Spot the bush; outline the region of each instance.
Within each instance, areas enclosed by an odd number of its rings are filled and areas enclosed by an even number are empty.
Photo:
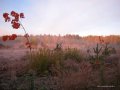
[[[70,59],[75,60],[79,62],[82,60],[82,56],[80,55],[80,51],[79,50],[74,48],[72,49],[69,48],[65,50],[64,53],[64,58],[65,60]]]
[[[37,73],[38,74],[43,75],[47,75],[52,71],[50,69],[51,67],[58,68],[58,66],[61,66],[59,65],[62,58],[62,56],[61,52],[58,52],[47,49],[40,49],[37,51],[32,52],[32,57],[33,61],[31,63],[30,61],[31,69],[32,69],[36,71]]]
[[[63,67],[64,63],[63,61],[68,59],[78,61],[76,62],[80,62],[82,60],[82,56],[80,55],[80,51],[76,49],[69,49],[71,48],[64,50],[54,50],[44,49],[40,49],[37,51],[33,51],[32,54],[32,61],[30,63],[31,68],[30,66],[30,68],[34,70],[38,75],[47,75],[52,74],[53,76],[53,73],[56,74],[60,72],[62,72]]]

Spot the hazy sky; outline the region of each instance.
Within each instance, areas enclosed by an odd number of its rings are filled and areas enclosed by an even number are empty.
[[[120,0],[0,0],[0,35],[7,34],[17,33],[18,34],[24,34],[23,30],[21,28],[17,30],[12,29],[10,23],[5,23],[3,18],[2,15],[5,12],[9,12],[13,10],[17,12],[24,12],[25,16],[25,19],[22,20],[22,22],[26,29],[28,33],[33,34],[63,34],[61,35],[68,34],[78,34],[83,36],[86,35],[106,35],[115,34],[120,35]]]

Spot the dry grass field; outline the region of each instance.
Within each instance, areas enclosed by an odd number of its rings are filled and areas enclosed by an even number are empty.
[[[47,35],[49,36],[31,36],[31,40],[33,48],[32,51],[32,58],[29,56],[31,56],[29,51],[30,50],[25,47],[23,38],[21,37],[19,38],[15,41],[11,41],[12,43],[1,42],[2,46],[0,50],[0,90],[120,90],[120,36],[103,37],[104,42],[105,41],[109,41],[109,42],[108,46],[114,48],[113,52],[107,52],[107,51],[104,46],[98,44],[99,46],[97,47],[97,43],[99,43],[99,37],[96,36],[82,37],[72,35],[64,36],[51,36]],[[98,53],[97,54],[97,49],[98,47],[98,52],[101,46],[102,50]],[[103,53],[103,51],[106,51],[106,53]]]

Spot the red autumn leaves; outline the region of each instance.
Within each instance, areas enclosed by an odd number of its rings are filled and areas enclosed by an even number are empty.
[[[26,48],[30,48],[31,49],[32,48],[31,44],[28,39],[29,35],[27,34],[24,35],[24,36],[27,40],[28,41],[24,44],[28,47]]]
[[[22,13],[19,14],[14,11],[10,11],[12,12],[10,14],[6,13],[3,14],[3,16],[5,20],[5,22],[10,22],[11,20],[12,27],[15,29],[21,28],[20,27],[19,19],[22,18],[24,18],[24,14]],[[11,17],[10,18],[10,16],[11,16]]]
[[[10,15],[9,13],[3,13],[3,17],[6,23],[7,22],[11,22],[13,28],[16,29],[20,28],[19,18],[20,20],[20,18],[24,18],[24,14],[22,13],[19,14],[14,11],[11,11]],[[17,36],[16,34],[12,34],[10,37],[10,35],[6,35],[2,37],[3,42],[4,41],[11,40],[15,40]],[[10,18],[10,16],[11,16],[11,17]]]
[[[8,13],[4,13],[3,16],[5,18],[5,22],[9,22],[10,21],[10,17],[8,16],[9,14]]]
[[[19,13],[21,14],[14,12],[16,11],[11,11],[11,13],[10,14],[6,13],[3,13],[3,17],[6,23],[7,22],[11,22],[11,24],[13,28],[13,29],[17,29],[20,28],[20,25],[24,26],[20,23],[19,19],[21,18],[25,18],[24,15],[24,13]],[[13,35],[6,35],[2,37],[3,42],[4,41],[10,40],[14,40],[18,37],[17,36],[16,34],[11,34]],[[29,49],[30,48],[31,51],[31,44],[28,37],[30,36],[26,33],[26,32],[25,28],[23,28],[25,32],[25,36],[24,36],[26,39],[27,40],[26,45]]]
[[[12,36],[8,35],[10,36],[6,35],[2,37],[3,41],[11,40],[15,40],[17,37],[17,35],[15,34],[10,35]]]
[[[30,48],[31,50],[32,47],[30,42],[26,42],[27,49],[28,48]]]

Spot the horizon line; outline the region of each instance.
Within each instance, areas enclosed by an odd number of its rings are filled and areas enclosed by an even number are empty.
[[[104,36],[102,37],[109,36],[120,36],[120,34],[114,34],[102,35],[90,34],[86,35],[74,34],[27,34],[30,36],[41,36],[39,35],[46,36],[50,36],[48,35],[53,36],[65,36],[69,35],[76,36],[84,37],[85,35],[85,37],[90,36]],[[24,36],[26,34],[15,34],[18,36]],[[0,35],[0,37],[4,36],[6,35]],[[10,35],[12,34],[5,34],[9,36]]]

